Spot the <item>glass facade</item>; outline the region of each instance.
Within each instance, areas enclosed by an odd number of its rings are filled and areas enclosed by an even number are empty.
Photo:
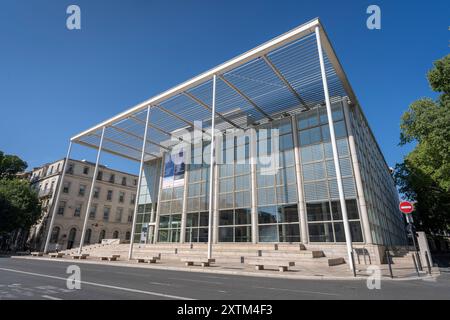
[[[215,225],[214,238],[217,243],[244,242],[277,242],[297,243],[302,241],[301,230],[306,230],[304,237],[311,243],[345,243],[345,237],[327,116],[325,106],[319,106],[308,111],[256,126],[256,146],[252,146],[250,135],[235,136],[226,132],[216,140],[216,155],[214,209]],[[137,214],[135,242],[208,242],[208,235],[210,158],[209,141],[198,141],[190,145],[191,163],[173,163],[168,153],[161,159],[145,163]],[[369,131],[362,118],[352,112],[350,121],[357,145],[358,160],[361,164],[364,189],[373,241],[377,244],[400,243],[404,237],[400,219],[396,217],[396,190],[386,165]],[[366,242],[363,231],[360,206],[342,101],[332,104],[332,109],[339,160],[346,205],[353,242],[360,243]],[[306,209],[304,221],[300,220],[299,207]],[[258,161],[266,156],[277,161],[273,162]],[[155,238],[151,232],[153,223],[158,228]],[[254,152],[256,157],[256,164],[250,161]],[[296,181],[302,181],[302,186],[298,186]],[[178,158],[184,159],[181,151]],[[302,191],[302,198],[297,193]]]
[[[325,106],[297,115],[299,150],[301,160],[303,184],[306,206],[309,238],[309,242],[345,242],[344,232],[335,170],[327,115]],[[332,114],[334,125],[343,186],[353,242],[364,242],[357,203],[357,195],[346,129],[342,105],[340,102],[332,105]]]
[[[218,223],[218,242],[252,242],[251,225],[251,205],[252,201],[251,192],[251,176],[249,140],[246,136],[239,137],[231,135],[223,137],[219,144],[221,148],[221,164],[218,165],[218,179],[219,183],[218,198],[218,211],[219,216]]]
[[[272,148],[272,139],[276,139],[272,134],[272,129],[278,129],[279,155],[277,169],[274,174],[262,164],[257,164],[257,180],[258,226],[259,242],[300,242],[300,230],[297,197],[297,188],[295,166],[293,132],[291,119],[287,118],[261,127],[260,129],[267,130],[267,147]],[[265,154],[272,155],[272,150],[264,150],[265,144],[260,142],[266,138],[266,133],[261,134],[262,130],[258,130],[258,142],[257,155],[260,156]]]
[[[140,194],[138,198],[138,208],[136,218],[136,224],[134,238],[134,242],[139,243],[152,242],[152,235],[149,231],[149,224],[153,214],[153,219],[154,219],[159,188],[160,171],[161,161],[159,160],[153,160],[153,161],[145,163],[142,176],[140,190]]]

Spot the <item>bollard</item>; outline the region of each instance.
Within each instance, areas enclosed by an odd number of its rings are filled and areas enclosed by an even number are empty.
[[[418,276],[419,278],[420,276],[420,275],[418,267],[416,262],[416,258],[414,254],[412,256],[415,269]]]
[[[432,273],[431,266],[429,258],[428,253],[429,252],[425,251],[425,257],[427,265],[428,271],[428,272],[431,276]]]
[[[388,250],[386,250],[386,257],[389,269],[391,279],[393,279],[394,278],[391,264],[391,259],[390,254]]]
[[[356,276],[356,267],[354,259],[354,253],[352,250],[351,255],[352,262],[353,268],[352,267],[353,275],[355,278]]]
[[[415,252],[416,256],[417,264],[420,271],[423,271],[423,269],[420,256],[418,252],[418,251]]]

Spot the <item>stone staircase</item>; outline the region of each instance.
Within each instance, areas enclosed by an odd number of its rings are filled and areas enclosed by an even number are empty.
[[[316,250],[308,250],[303,244],[246,244],[222,243],[220,244],[214,244],[212,251],[217,264],[236,264],[245,263],[246,259],[261,258],[274,259],[284,261],[293,261],[298,266],[315,264],[328,265],[330,258],[341,258],[339,257],[325,257],[324,251]],[[174,243],[160,244],[135,244],[133,250],[133,258],[145,258],[160,255],[161,260],[177,261],[188,258],[207,258],[207,243],[202,243],[186,244]],[[120,260],[126,260],[128,256],[129,244],[95,244],[83,247],[82,253],[87,253],[92,257],[98,257],[112,255],[120,255]],[[63,251],[67,254],[78,253],[77,249]]]

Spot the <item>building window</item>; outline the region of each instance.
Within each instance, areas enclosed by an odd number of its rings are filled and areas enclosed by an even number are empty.
[[[109,180],[110,183],[115,183],[115,174],[111,174]]]
[[[180,240],[181,215],[182,214],[173,214],[169,215],[160,215],[159,231],[158,240],[160,242],[179,242]]]
[[[91,229],[87,229],[86,232],[84,241],[84,245],[89,245],[91,240],[92,232],[92,230]]]
[[[236,209],[234,210],[223,210],[219,211],[219,242],[251,242],[252,239],[251,234],[251,213],[250,209]]]
[[[108,189],[107,194],[106,200],[111,201],[113,196],[113,190],[109,190]]]
[[[104,238],[105,240],[106,235],[106,231],[105,230],[101,230],[101,231],[99,235],[99,239],[98,243],[101,243]]]
[[[83,174],[86,175],[90,174],[89,173],[89,167],[88,166],[84,166],[83,170]]]
[[[96,199],[98,199],[100,195],[100,187],[94,187],[94,192],[93,197]]]
[[[340,204],[340,201],[325,201],[327,202],[313,203],[307,203],[307,209],[308,225],[310,240],[312,242],[345,242],[345,236]],[[363,242],[363,239],[356,199],[347,199],[346,204],[347,212],[351,231],[352,241],[355,242]]]
[[[111,208],[110,207],[106,207],[105,205],[103,213],[103,219],[104,221],[108,221],[109,219],[110,212]]]
[[[97,204],[92,204],[90,209],[89,216],[90,219],[95,219],[97,210]]]
[[[269,171],[263,166],[258,163],[257,167],[258,230],[259,238],[259,242],[300,242],[300,230],[298,209],[297,202],[297,183],[296,179],[292,124],[291,119],[285,119],[266,125],[263,129],[278,129],[279,137],[278,169],[274,172]],[[265,153],[271,155],[270,148],[268,151],[261,149],[266,142],[268,147],[271,146],[271,136],[266,137],[258,132],[258,154]]]
[[[103,172],[102,171],[98,171],[97,176],[97,180],[101,181],[103,177]]]
[[[118,239],[119,237],[119,233],[117,230],[113,232],[113,239]]]
[[[120,183],[124,186],[128,185],[127,184],[127,182],[125,181],[127,181],[126,177],[122,177],[122,183]]]
[[[74,170],[74,164],[72,163],[68,163],[68,165],[66,171],[67,174],[73,174]]]
[[[328,119],[325,106],[298,115],[297,120],[299,132],[298,133],[300,146],[299,155],[301,159],[305,199],[306,203],[309,237],[309,242],[345,242],[345,236],[343,226],[335,168],[329,130]],[[352,241],[357,242],[363,242],[356,197],[356,190],[353,173],[342,106],[340,102],[332,105],[332,113],[336,136],[336,141],[344,192],[352,233]]]
[[[52,231],[50,241],[50,243],[57,243],[59,238],[60,228],[61,227],[55,226]]]
[[[127,220],[129,223],[133,222],[134,211],[133,209],[129,209],[129,212]]]
[[[121,191],[119,193],[119,203],[124,203],[125,196],[125,192]]]
[[[82,208],[82,203],[78,203],[75,208],[74,212],[74,216],[76,217],[80,217]]]
[[[188,213],[186,217],[186,226],[185,241],[190,243],[193,242],[208,242],[208,222],[209,212],[200,212],[198,213]]]
[[[128,241],[131,239],[131,232],[127,231],[125,235],[125,240]]]
[[[116,210],[116,222],[121,222],[122,220],[123,212],[123,208],[119,207]]]
[[[60,215],[64,215],[64,213],[66,205],[66,201],[61,201],[59,202],[58,213]]]
[[[136,194],[131,194],[130,203],[132,205],[134,205],[136,201]]]
[[[137,179],[133,179],[133,185],[136,186],[137,186]]]
[[[78,195],[82,197],[84,197],[86,190],[86,185],[81,185],[80,183]]]

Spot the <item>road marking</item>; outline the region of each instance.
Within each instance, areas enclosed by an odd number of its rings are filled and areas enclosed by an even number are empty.
[[[204,283],[215,284],[223,284],[222,282],[218,282],[202,280],[187,279],[181,278],[168,278],[168,279],[181,281],[194,282]]]
[[[63,299],[56,297],[54,297],[46,295],[42,295],[41,297],[51,300],[63,300]]]
[[[335,296],[339,296],[339,294],[330,293],[311,291],[300,290],[288,289],[281,288],[267,287],[262,287],[254,286],[254,288],[272,290],[285,291],[303,293],[315,294],[324,295]]]
[[[194,299],[186,297],[177,296],[154,292],[128,288],[122,287],[103,284],[91,282],[84,281],[80,281],[74,280],[77,282],[88,285],[101,287],[119,290],[131,292],[144,294],[162,297],[167,298],[183,300],[194,300]],[[5,271],[30,275],[60,280],[67,281],[67,279],[62,277],[52,276],[44,274],[35,273],[17,270],[14,269],[0,268],[0,270]]]

